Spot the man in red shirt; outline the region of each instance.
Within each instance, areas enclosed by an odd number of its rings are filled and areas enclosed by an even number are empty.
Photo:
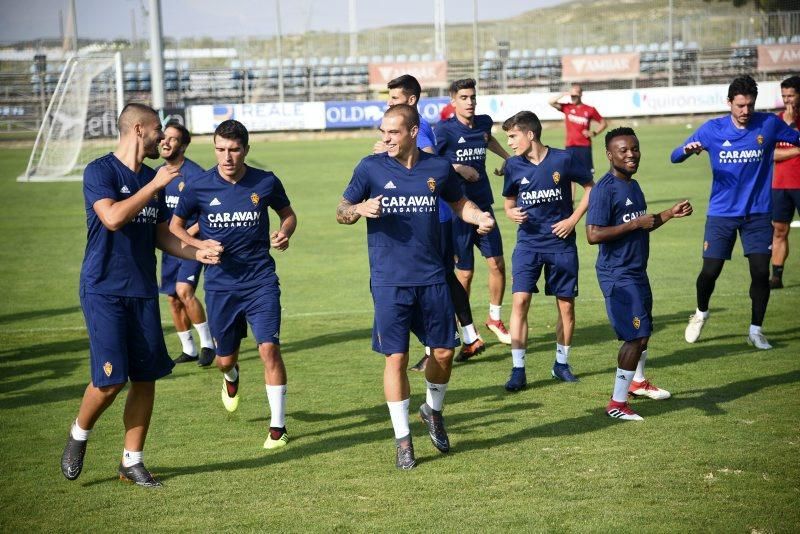
[[[575,159],[580,162],[592,175],[594,172],[591,147],[591,138],[601,133],[607,127],[607,123],[594,107],[582,103],[582,87],[578,84],[573,84],[569,92],[562,93],[548,102],[551,106],[565,114],[566,134],[566,150],[574,155]],[[565,96],[570,96],[571,103],[560,103],[559,100]],[[592,121],[597,122],[597,129],[591,130]]]
[[[782,278],[785,260],[788,256],[788,235],[791,221],[796,210],[800,215],[800,147],[778,142],[774,154],[775,164],[772,187],[773,213],[772,222],[773,226],[772,263],[773,274],[770,280],[770,289],[779,289],[783,287]],[[781,95],[786,108],[777,115],[788,125],[800,131],[800,76],[792,76],[781,82]]]

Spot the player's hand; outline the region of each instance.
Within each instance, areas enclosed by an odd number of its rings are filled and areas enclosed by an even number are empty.
[[[576,223],[569,218],[568,218],[551,225],[553,235],[554,234],[561,239],[566,239],[573,231]]]
[[[645,214],[633,220],[636,222],[636,227],[639,228],[649,230],[653,228],[655,224],[655,214]]]
[[[688,200],[684,200],[675,204],[671,209],[672,215],[673,217],[678,218],[689,216],[693,213],[693,208]]]
[[[494,172],[494,175],[499,176],[504,176],[505,174],[506,160],[503,160],[503,162],[500,168],[495,168],[493,172]]]
[[[202,242],[202,247],[197,247],[197,251],[195,254],[196,259],[202,263],[212,265],[221,263],[221,256],[224,247],[217,241],[208,239]]]
[[[180,175],[180,167],[175,167],[167,165],[163,165],[158,171],[152,181],[157,185],[159,189],[163,189],[167,185],[175,178]]]
[[[685,154],[699,154],[705,149],[699,141],[694,141],[686,144],[683,148]]]
[[[379,154],[387,151],[389,149],[383,141],[380,140],[375,142],[373,146],[373,154]]]
[[[466,165],[460,165],[460,164],[453,167],[459,175],[465,180],[469,182],[477,182],[480,178],[478,171],[474,168],[470,166]]]
[[[528,218],[528,214],[518,207],[514,207],[505,211],[508,218],[512,221],[517,224],[523,224]]]
[[[477,229],[478,234],[485,235],[492,231],[495,226],[495,221],[489,212],[482,212],[476,221]]]
[[[289,245],[289,237],[282,232],[275,230],[270,235],[270,241],[271,247],[277,250],[282,251],[286,250]]]
[[[382,211],[381,199],[385,196],[381,194],[376,197],[367,200],[357,205],[356,212],[363,217],[372,218],[380,218]]]
[[[592,133],[589,129],[585,129],[581,131],[581,133],[583,136],[583,137],[587,138],[587,139],[592,137]]]

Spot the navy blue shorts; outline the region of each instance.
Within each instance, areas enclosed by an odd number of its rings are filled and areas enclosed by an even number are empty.
[[[800,189],[772,189],[772,196],[773,206],[772,221],[790,223],[794,216],[795,212],[800,216]]]
[[[566,147],[566,151],[571,154],[580,165],[593,175],[594,171],[592,154],[592,150],[591,146],[586,147],[582,146],[572,146]]]
[[[649,337],[652,333],[652,294],[649,284],[634,284],[627,285],[615,285],[605,299],[607,314],[618,339],[625,341],[630,341],[641,338]]]
[[[238,350],[242,339],[247,337],[247,324],[249,323],[257,344],[266,343],[279,344],[281,318],[280,289],[277,284],[268,284],[248,289],[218,291],[206,290],[205,296],[210,328],[218,356],[230,356]]]
[[[162,254],[161,273],[161,284],[159,288],[160,293],[168,295],[177,295],[176,283],[180,282],[188,284],[195,288],[197,287],[202,269],[202,263],[194,260],[190,260],[179,258],[165,253]]]
[[[512,292],[539,293],[537,283],[543,268],[545,276],[545,294],[563,298],[575,298],[578,294],[578,274],[579,262],[576,250],[566,252],[554,253],[535,252],[517,244],[512,256]]]
[[[440,234],[442,255],[444,263],[445,272],[452,272],[455,267],[455,259],[453,241],[453,220],[451,219],[440,223]]]
[[[460,270],[474,270],[474,259],[473,246],[477,246],[484,258],[503,256],[502,240],[499,228],[496,224],[491,232],[485,235],[478,234],[476,226],[465,222],[459,218],[453,218],[453,245],[455,253],[455,265]],[[489,211],[494,219],[494,213],[491,207],[483,211]]]
[[[740,235],[745,256],[752,254],[764,254],[771,255],[771,248],[773,231],[770,214],[758,214],[744,217],[728,217],[708,216],[706,221],[703,248],[703,258],[730,260],[736,239],[737,231]]]
[[[408,352],[410,332],[413,332],[424,345],[434,348],[452,348],[460,344],[456,329],[455,314],[447,283],[424,286],[371,286],[375,312],[372,348],[375,352],[385,355]]]
[[[161,325],[158,298],[123,297],[80,291],[80,301],[87,328],[90,348],[90,368],[92,384],[96,387],[102,387],[123,384],[129,380],[137,382],[150,382],[170,374],[174,364],[168,354]]]

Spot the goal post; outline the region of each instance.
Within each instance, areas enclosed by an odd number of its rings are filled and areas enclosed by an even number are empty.
[[[17,179],[22,182],[81,180],[84,167],[91,161],[113,149],[117,138],[116,119],[124,104],[122,63],[121,53],[110,55],[71,56],[66,62],[49,103],[37,134],[27,167],[23,175]]]

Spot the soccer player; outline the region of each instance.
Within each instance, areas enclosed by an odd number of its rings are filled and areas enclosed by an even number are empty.
[[[572,85],[569,92],[562,93],[551,100],[549,104],[565,115],[566,137],[565,147],[584,167],[590,174],[594,175],[594,168],[592,158],[591,139],[599,134],[607,128],[607,122],[594,107],[582,103],[582,87],[577,83]],[[558,101],[567,96],[571,99],[569,103],[562,103]],[[591,123],[596,122],[597,126],[593,131]]]
[[[474,325],[468,295],[454,273],[454,256],[452,232],[452,212],[446,202],[439,198],[438,202],[439,218],[441,229],[442,256],[445,262],[445,275],[457,317],[461,325],[463,344],[455,360],[461,362],[465,361],[485,350],[485,345]],[[389,107],[398,104],[417,106],[421,93],[421,86],[415,77],[405,74],[388,82],[389,95],[387,103]],[[435,143],[435,136],[429,124],[421,117],[416,141],[417,148],[428,153],[434,153]],[[410,369],[416,371],[423,371],[430,355],[430,347],[425,346],[426,355]],[[373,147],[373,153],[378,154],[388,150],[384,141],[378,140]]]
[[[508,143],[515,155],[506,161],[503,193],[506,215],[518,225],[517,242],[512,258],[512,310],[510,320],[512,367],[511,376],[505,385],[506,391],[513,392],[526,388],[525,359],[528,335],[528,314],[532,293],[539,293],[537,284],[543,269],[545,277],[545,295],[555,295],[557,312],[555,361],[550,374],[556,379],[572,383],[578,380],[572,373],[568,360],[575,322],[574,300],[578,293],[578,258],[574,228],[586,212],[590,192],[594,184],[590,173],[567,152],[541,144],[542,126],[537,116],[529,111],[522,111],[507,119],[502,126],[508,137]],[[583,186],[584,194],[578,207],[573,212],[572,185],[575,181]]]
[[[453,81],[449,90],[455,114],[451,119],[437,123],[434,131],[436,136],[436,153],[447,157],[463,180],[465,195],[482,210],[493,214],[492,205],[494,200],[486,169],[486,152],[487,148],[505,160],[510,156],[492,135],[491,131],[493,122],[489,115],[475,115],[476,99],[476,82],[472,78]],[[477,246],[487,261],[490,303],[486,325],[503,344],[511,344],[511,338],[501,318],[502,303],[505,289],[505,265],[500,231],[496,226],[486,235],[479,234],[473,225],[457,219],[453,221],[453,229],[457,276],[469,295],[474,273],[474,255],[473,246]],[[495,170],[495,174],[502,175],[502,170]]]
[[[384,390],[396,441],[396,466],[400,469],[412,469],[416,463],[409,425],[410,386],[407,374],[409,335],[411,331],[432,348],[432,357],[426,367],[426,401],[418,410],[434,445],[440,452],[449,452],[450,445],[442,414],[444,399],[451,372],[454,347],[457,343],[453,307],[446,282],[441,248],[437,198],[441,197],[448,202],[456,215],[475,224],[482,235],[494,228],[492,216],[464,198],[456,174],[448,160],[420,151],[416,146],[419,124],[419,114],[414,106],[398,103],[385,111],[380,130],[388,151],[366,157],[358,164],[337,208],[337,221],[342,224],[353,224],[363,216],[367,218],[368,247],[370,266],[370,286],[375,309],[372,349],[385,356]]]
[[[203,367],[207,367],[213,362],[214,356],[213,341],[202,304],[195,296],[195,290],[199,281],[202,266],[200,262],[177,258],[165,252],[162,255],[160,292],[166,295],[173,322],[182,345],[182,353],[173,361],[177,363],[196,362]],[[169,219],[186,184],[205,171],[192,160],[185,157],[185,152],[191,141],[191,134],[180,122],[168,122],[164,129],[164,138],[161,144],[161,156],[170,167],[179,169],[179,176],[164,188]],[[199,356],[192,336],[191,329],[192,323],[199,334],[201,347]],[[191,225],[193,235],[197,235],[197,227],[192,220]]]
[[[197,216],[201,235],[221,242],[225,248],[221,263],[207,268],[205,286],[210,328],[216,343],[217,366],[224,375],[221,396],[224,407],[230,412],[236,411],[240,400],[238,359],[241,341],[247,334],[247,322],[251,326],[263,364],[267,398],[271,414],[269,432],[263,446],[267,450],[285,446],[289,440],[285,423],[286,369],[280,353],[279,336],[281,315],[279,282],[269,248],[285,251],[296,228],[297,219],[281,182],[272,172],[250,167],[245,161],[249,148],[249,133],[242,123],[227,119],[218,125],[213,138],[217,165],[186,186],[175,210],[170,226],[171,231],[186,243],[193,244],[198,241],[186,229],[187,221]],[[269,207],[276,212],[280,220],[278,230],[269,233]]]
[[[125,429],[123,455],[118,470],[120,478],[148,488],[161,485],[143,465],[143,449],[153,409],[156,380],[169,374],[174,365],[167,352],[161,327],[157,288],[155,246],[173,255],[213,264],[218,261],[221,247],[212,241],[198,242],[198,247],[185,247],[169,232],[163,188],[179,175],[179,169],[166,165],[157,172],[142,163],[145,158],[159,158],[158,146],[164,135],[158,115],[151,107],[131,102],[125,106],[118,119],[119,141],[115,151],[92,161],[84,170],[83,185],[88,232],[80,279],[80,299],[89,337],[91,381],[85,390],[76,419],[71,427],[61,459],[61,471],[68,480],[76,480],[81,473],[89,435],[95,424],[130,379],[130,385],[123,415]]]
[[[773,230],[771,225],[772,207],[771,189],[773,152],[779,140],[796,145],[800,144],[799,134],[773,114],[754,112],[758,90],[756,82],[748,75],[733,80],[728,89],[729,115],[707,121],[671,154],[671,161],[679,164],[692,155],[708,151],[712,174],[712,183],[703,244],[703,265],[696,282],[697,310],[691,315],[685,331],[685,340],[689,343],[696,343],[709,316],[709,301],[725,261],[730,259],[738,230],[749,266],[751,280],[749,293],[751,301],[751,319],[747,341],[756,348],[764,350],[772,348],[761,330],[769,298],[769,270]]]
[[[644,376],[648,342],[652,331],[652,294],[646,269],[649,255],[649,234],[673,218],[680,218],[691,215],[692,207],[687,199],[658,214],[648,214],[646,202],[640,186],[633,176],[638,170],[641,155],[638,138],[632,128],[622,127],[610,131],[605,135],[606,154],[612,166],[609,172],[598,181],[591,192],[586,220],[587,239],[590,244],[599,244],[596,272],[605,301],[608,317],[618,337],[623,343],[618,354],[618,364],[612,397],[605,411],[609,417],[627,420],[643,420],[627,404],[628,395],[648,397],[657,400],[670,398],[670,393],[653,385]]]
[[[791,221],[795,212],[800,213],[800,148],[784,143],[779,143],[776,147],[774,155],[775,165],[772,188],[773,210],[773,236],[771,256],[772,260],[772,276],[770,280],[770,289],[783,289],[782,276],[786,259],[789,253],[788,238]],[[795,130],[800,130],[800,76],[792,76],[781,82],[781,94],[785,109],[778,113],[778,117]]]

